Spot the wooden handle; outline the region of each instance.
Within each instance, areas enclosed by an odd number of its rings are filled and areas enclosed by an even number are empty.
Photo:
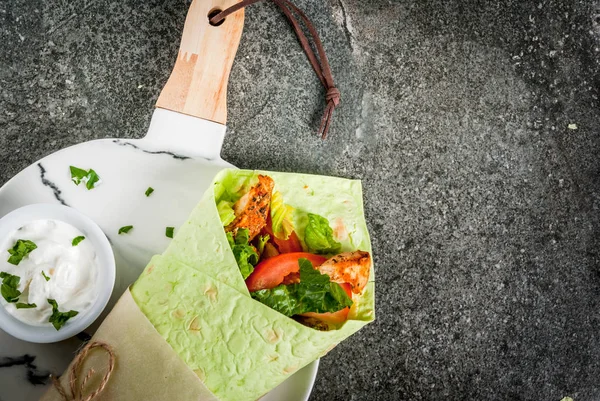
[[[243,29],[244,13],[243,9],[227,17],[223,23],[218,26],[209,25],[209,14],[213,15],[215,10],[223,10],[239,1],[237,0],[194,0],[191,5],[186,19],[177,60],[170,76],[158,99],[156,106],[162,108],[216,122],[222,124],[226,124],[227,112],[226,98],[228,79]]]

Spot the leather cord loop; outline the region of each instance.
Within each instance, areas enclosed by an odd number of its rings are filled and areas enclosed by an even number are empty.
[[[326,91],[326,106],[319,130],[319,135],[325,140],[332,118],[334,109],[340,104],[341,98],[340,92],[335,86],[330,66],[322,43],[315,27],[305,13],[288,0],[270,0],[278,6],[291,24],[306,55],[310,63]],[[209,22],[215,26],[229,15],[245,7],[263,0],[243,0],[211,17]],[[309,39],[302,29],[301,22],[306,26],[310,37],[317,52],[315,53],[311,47]]]

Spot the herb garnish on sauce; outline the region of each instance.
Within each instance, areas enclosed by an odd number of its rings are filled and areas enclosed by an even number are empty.
[[[12,248],[7,251],[11,256],[9,257],[8,262],[14,265],[18,265],[22,260],[24,258],[30,253],[37,248],[36,244],[29,240],[18,239]]]
[[[0,272],[0,278],[2,279],[2,283],[0,286],[0,292],[2,296],[7,302],[12,303],[16,303],[21,293],[18,288],[20,281],[20,277],[4,272]]]
[[[58,306],[57,302],[53,299],[47,299],[48,303],[52,306],[52,314],[49,319],[49,322],[54,326],[57,331],[60,330],[69,319],[78,315],[78,311],[71,310],[67,312],[61,312],[58,310]]]
[[[72,241],[72,246],[77,246],[80,242],[84,240],[86,238],[83,236],[76,236]]]

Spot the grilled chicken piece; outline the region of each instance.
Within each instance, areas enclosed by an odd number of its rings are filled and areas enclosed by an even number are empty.
[[[359,251],[349,252],[339,254],[326,261],[316,268],[322,273],[329,275],[332,282],[343,283],[349,283],[352,287],[352,292],[358,294],[362,292],[368,281],[371,265],[371,255],[367,252]]]
[[[252,240],[260,231],[266,225],[274,182],[270,177],[263,175],[258,175],[259,182],[254,186],[233,205],[233,207],[236,217],[234,221],[226,227],[226,231],[232,232],[235,237],[238,230],[244,228],[249,229],[249,239]]]

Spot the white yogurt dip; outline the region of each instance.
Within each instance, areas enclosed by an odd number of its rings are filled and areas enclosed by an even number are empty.
[[[7,311],[18,319],[28,324],[38,326],[50,326],[50,317],[52,313],[52,306],[47,299],[55,299],[60,312],[77,311],[78,315],[71,319],[76,319],[84,314],[94,303],[98,295],[98,290],[95,285],[99,274],[99,263],[97,254],[90,241],[84,239],[75,246],[72,245],[74,238],[85,235],[70,224],[56,220],[35,220],[9,234],[8,238],[0,238],[0,271],[20,277],[18,289],[21,293],[17,302],[27,304],[36,304],[35,308],[16,309],[16,303],[10,303],[0,296],[0,301]],[[9,251],[19,239],[32,241],[37,247],[21,260],[19,264],[15,265],[8,262],[10,256]]]

